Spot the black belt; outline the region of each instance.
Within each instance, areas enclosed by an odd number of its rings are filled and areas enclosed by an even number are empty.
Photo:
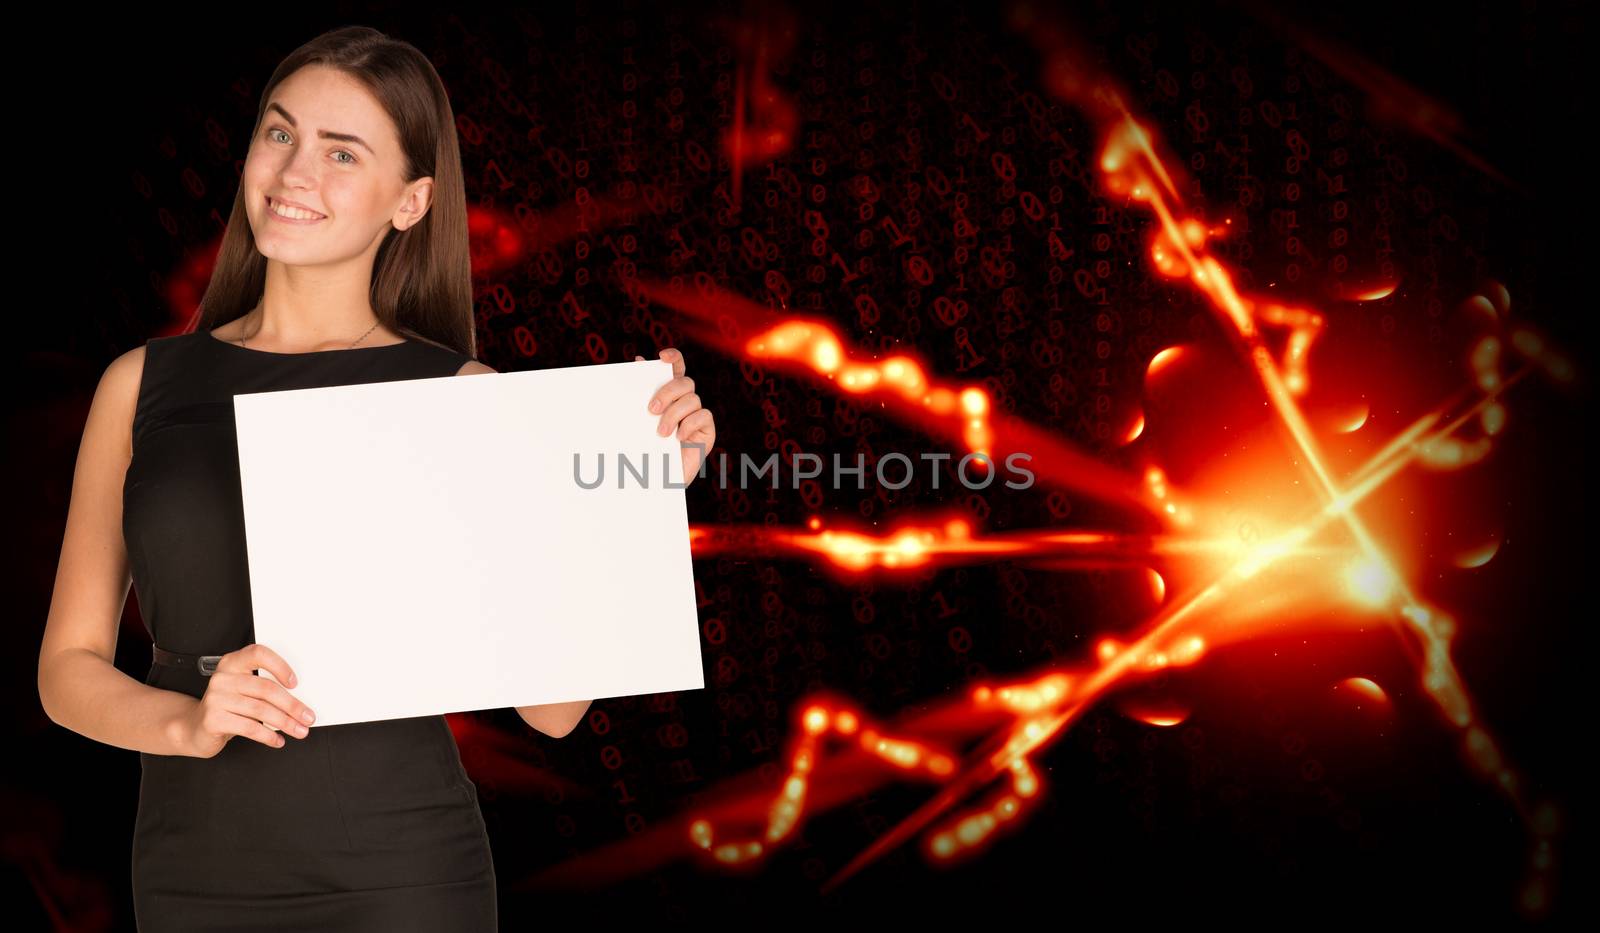
[[[215,672],[222,655],[204,655],[186,654],[169,651],[152,644],[153,662],[188,670],[197,670],[202,676],[210,676]]]

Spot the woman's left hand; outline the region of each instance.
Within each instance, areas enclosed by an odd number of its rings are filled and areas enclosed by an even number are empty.
[[[656,434],[664,437],[676,433],[680,443],[683,480],[686,486],[693,481],[714,444],[716,433],[712,413],[701,407],[701,397],[694,392],[694,381],[685,375],[685,364],[682,353],[673,347],[660,350],[660,359],[672,364],[674,378],[661,387],[651,398],[648,410],[661,415]],[[645,360],[644,356],[635,356],[636,361]]]

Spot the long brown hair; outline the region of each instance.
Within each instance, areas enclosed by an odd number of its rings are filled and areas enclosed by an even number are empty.
[[[431,205],[422,220],[405,230],[390,229],[375,255],[369,299],[379,322],[399,333],[442,345],[476,358],[476,350],[466,202],[454,116],[445,87],[430,61],[414,46],[366,26],[347,26],[325,32],[296,49],[279,64],[262,91],[251,139],[256,136],[274,88],[300,68],[314,64],[335,67],[364,83],[394,121],[405,160],[404,178],[407,183],[424,176],[434,177]],[[240,184],[209,282],[200,303],[198,327],[210,330],[241,317],[256,306],[264,290],[267,260],[256,248]]]

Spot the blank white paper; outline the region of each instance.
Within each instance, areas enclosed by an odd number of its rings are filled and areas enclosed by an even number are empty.
[[[672,376],[671,363],[655,360],[234,395],[255,640],[281,654],[299,677],[292,693],[317,713],[315,726],[704,688],[698,622],[679,440],[659,435],[647,402]]]

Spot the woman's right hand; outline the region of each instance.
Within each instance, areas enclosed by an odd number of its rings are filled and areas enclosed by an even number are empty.
[[[194,757],[213,758],[236,734],[274,748],[286,745],[285,733],[304,739],[314,718],[312,711],[288,692],[284,685],[294,686],[297,678],[282,657],[264,645],[252,644],[221,656],[215,671],[209,676],[206,691],[185,719],[184,742]],[[270,672],[278,681],[255,675],[257,668]]]

